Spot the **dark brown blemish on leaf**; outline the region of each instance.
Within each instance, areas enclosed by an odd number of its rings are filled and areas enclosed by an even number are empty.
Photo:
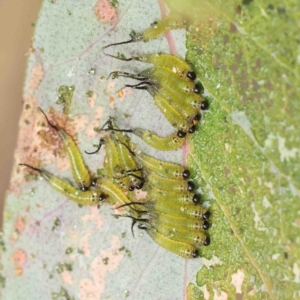
[[[237,189],[234,187],[232,186],[228,189],[234,194],[236,194]]]
[[[242,9],[241,5],[238,5],[236,8],[236,12],[238,15],[242,15]]]
[[[233,64],[231,70],[232,68],[233,73],[236,74],[238,69],[237,65],[235,64]]]
[[[220,63],[220,56],[218,55],[217,54],[215,64],[215,68],[219,69],[221,64]]]
[[[225,176],[228,177],[228,175],[231,173],[230,169],[225,166],[224,169]]]
[[[254,90],[258,90],[260,87],[260,86],[257,82],[257,81],[253,79],[252,82],[252,87]]]
[[[244,294],[242,293],[236,293],[236,300],[243,300]]]
[[[225,44],[229,43],[230,39],[228,35],[226,35],[223,37],[224,43]]]
[[[237,28],[235,24],[234,23],[230,23],[230,31],[233,33],[237,32]]]

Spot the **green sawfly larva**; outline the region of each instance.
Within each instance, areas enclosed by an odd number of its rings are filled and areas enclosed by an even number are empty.
[[[131,61],[133,60],[148,63],[155,65],[153,66],[165,67],[169,69],[181,78],[186,78],[193,81],[197,78],[195,72],[191,71],[191,68],[189,64],[185,61],[176,56],[170,54],[160,53],[152,53],[150,54],[145,54],[138,56],[131,56],[130,58],[126,58],[121,55],[119,55],[115,56],[110,54],[106,54],[106,55],[120,60],[127,61]]]
[[[47,116],[41,108],[39,108],[43,114],[49,126],[55,130],[58,134],[62,140],[68,155],[70,161],[72,173],[74,179],[76,183],[80,188],[83,191],[87,190],[91,184],[91,179],[89,171],[84,162],[81,154],[77,146],[72,137],[67,134],[64,130],[52,124],[49,120]]]
[[[160,160],[141,152],[137,157],[138,161],[140,161],[145,168],[151,171],[167,177],[171,179],[188,179],[190,175],[190,172],[185,168],[181,165],[174,163],[167,162]]]
[[[65,196],[69,199],[81,205],[97,205],[102,202],[103,202],[105,198],[103,194],[99,189],[98,191],[92,190],[82,191],[75,188],[71,185],[65,181],[53,175],[47,171],[43,169],[39,169],[34,167],[27,164],[19,164],[20,166],[24,166],[29,168],[34,171],[37,171],[41,176],[41,177],[45,179],[53,189],[59,192]]]
[[[156,229],[151,226],[141,225],[137,226],[143,230],[145,230],[154,241],[159,245],[165,249],[184,258],[188,259],[191,258],[196,258],[198,255],[198,251],[195,246],[188,244],[189,243],[180,242],[173,240],[159,233]]]
[[[194,186],[193,182],[184,180],[182,179],[172,179],[160,176],[156,173],[152,172],[148,174],[147,179],[149,183],[157,189],[168,191],[181,192],[189,192],[193,191],[194,187]]]
[[[135,189],[140,189],[143,187],[144,181],[143,175],[134,158],[135,154],[130,150],[130,142],[129,138],[122,133],[117,127],[113,119],[111,117],[104,125],[100,130],[106,131],[110,131],[110,135],[104,138],[101,138],[98,146],[96,151],[92,152],[85,152],[89,154],[93,154],[99,151],[102,145],[105,145],[106,153],[104,163],[104,173],[124,189],[127,190],[132,191]]]
[[[133,35],[131,39],[126,41],[115,43],[110,44],[103,47],[103,49],[110,48],[108,47],[120,45],[127,44],[140,41],[147,42],[151,40],[155,39],[169,30],[173,29],[177,29],[185,27],[187,23],[186,20],[181,17],[182,16],[170,14],[159,21],[152,24],[153,25],[142,32]]]
[[[152,187],[148,189],[148,197],[154,199],[158,201],[164,201],[165,197],[173,198],[176,203],[184,204],[188,203],[199,204],[200,202],[200,197],[198,194],[194,194],[188,191],[182,192],[175,191],[171,190],[162,190],[157,188],[153,186],[150,186]]]

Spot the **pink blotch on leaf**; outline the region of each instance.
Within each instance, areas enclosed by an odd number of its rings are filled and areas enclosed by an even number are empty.
[[[37,64],[32,70],[29,81],[28,85],[30,89],[36,90],[39,86],[44,76],[44,72],[43,68],[41,64]]]
[[[122,251],[118,251],[121,246],[119,237],[115,236],[112,236],[111,245],[112,243],[111,249],[103,250],[99,256],[94,259],[91,265],[91,272],[92,280],[88,278],[85,278],[80,281],[80,290],[79,294],[80,300],[96,300],[100,299],[103,292],[105,288],[105,278],[107,273],[117,268],[121,261],[124,255]],[[104,258],[108,262],[104,264]]]
[[[65,270],[61,273],[61,277],[64,284],[71,285],[73,280],[72,281],[72,276],[70,272],[66,270]]]
[[[14,251],[12,258],[14,263],[16,267],[23,267],[27,259],[27,255],[25,251],[21,249],[18,249]]]
[[[87,99],[88,104],[91,108],[95,106],[96,100],[97,97],[95,92],[93,92],[92,96]]]
[[[15,230],[19,232],[17,233],[20,233],[24,231],[26,223],[25,220],[25,218],[20,216],[16,216],[15,220],[14,225]]]
[[[94,117],[92,121],[87,127],[85,132],[87,137],[92,138],[96,137],[99,134],[93,129],[96,128],[100,128],[100,120],[102,117],[104,112],[104,108],[102,107],[98,107],[96,110]]]
[[[111,5],[110,1],[106,0],[100,0],[96,3],[95,8],[95,12],[98,18],[101,22],[113,22],[117,20],[118,16],[116,9]]]

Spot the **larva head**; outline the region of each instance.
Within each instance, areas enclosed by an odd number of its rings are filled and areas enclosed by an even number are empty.
[[[210,212],[208,211],[203,214],[203,218],[204,220],[208,220],[210,216]]]
[[[197,194],[196,193],[193,197],[193,203],[198,204],[200,201],[200,196]]]
[[[209,105],[208,101],[205,101],[205,100],[201,102],[201,107],[200,105],[201,110],[207,110],[209,106]]]
[[[198,255],[198,250],[196,250],[192,252],[192,256],[193,258],[197,258],[199,254]]]
[[[195,80],[196,78],[196,73],[192,71],[188,71],[187,74],[187,78],[191,80]]]
[[[207,236],[205,241],[204,241],[203,245],[206,246],[210,245],[211,239],[210,241],[210,237]]]
[[[200,93],[202,90],[202,88],[200,84],[198,83],[196,84],[195,85],[195,86],[193,90],[194,93],[199,94],[200,94]]]
[[[135,184],[135,188],[139,190],[140,188],[141,190],[144,185],[144,182],[142,181],[140,181]]]
[[[193,119],[193,123],[195,124],[196,122],[196,124],[200,121],[201,117],[201,114],[199,113],[196,115],[195,116]]]
[[[206,220],[203,222],[203,226],[202,226],[204,230],[208,230],[210,225]]]
[[[195,186],[193,182],[189,181],[188,182],[188,191],[190,191],[190,192],[194,190]]]
[[[192,134],[193,133],[195,132],[196,128],[196,126],[194,125],[191,127],[190,127],[188,132]]]
[[[190,177],[190,173],[189,170],[184,170],[184,173],[183,171],[182,175],[184,179],[188,179]]]
[[[179,130],[177,133],[177,136],[180,138],[184,138],[186,135],[186,133],[182,131]]]

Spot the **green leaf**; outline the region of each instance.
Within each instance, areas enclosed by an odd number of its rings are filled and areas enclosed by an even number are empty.
[[[197,285],[205,287],[211,300],[222,292],[234,298],[235,293],[243,294],[243,299],[300,299],[300,267],[299,252],[300,222],[300,175],[299,120],[300,107],[298,98],[300,78],[299,42],[296,38],[299,34],[299,8],[291,1],[271,3],[264,1],[243,1],[244,4],[229,0],[223,7],[216,0],[209,3],[210,9],[223,12],[221,18],[215,18],[212,14],[210,22],[202,21],[200,17],[188,34],[188,50],[187,58],[194,66],[207,92],[211,107],[205,114],[200,128],[192,138],[193,151],[188,158],[207,200],[209,197],[213,216],[212,227],[210,231],[212,240],[211,246],[203,249],[202,254],[207,260],[217,257],[217,262],[209,268],[202,268],[197,275]]]

